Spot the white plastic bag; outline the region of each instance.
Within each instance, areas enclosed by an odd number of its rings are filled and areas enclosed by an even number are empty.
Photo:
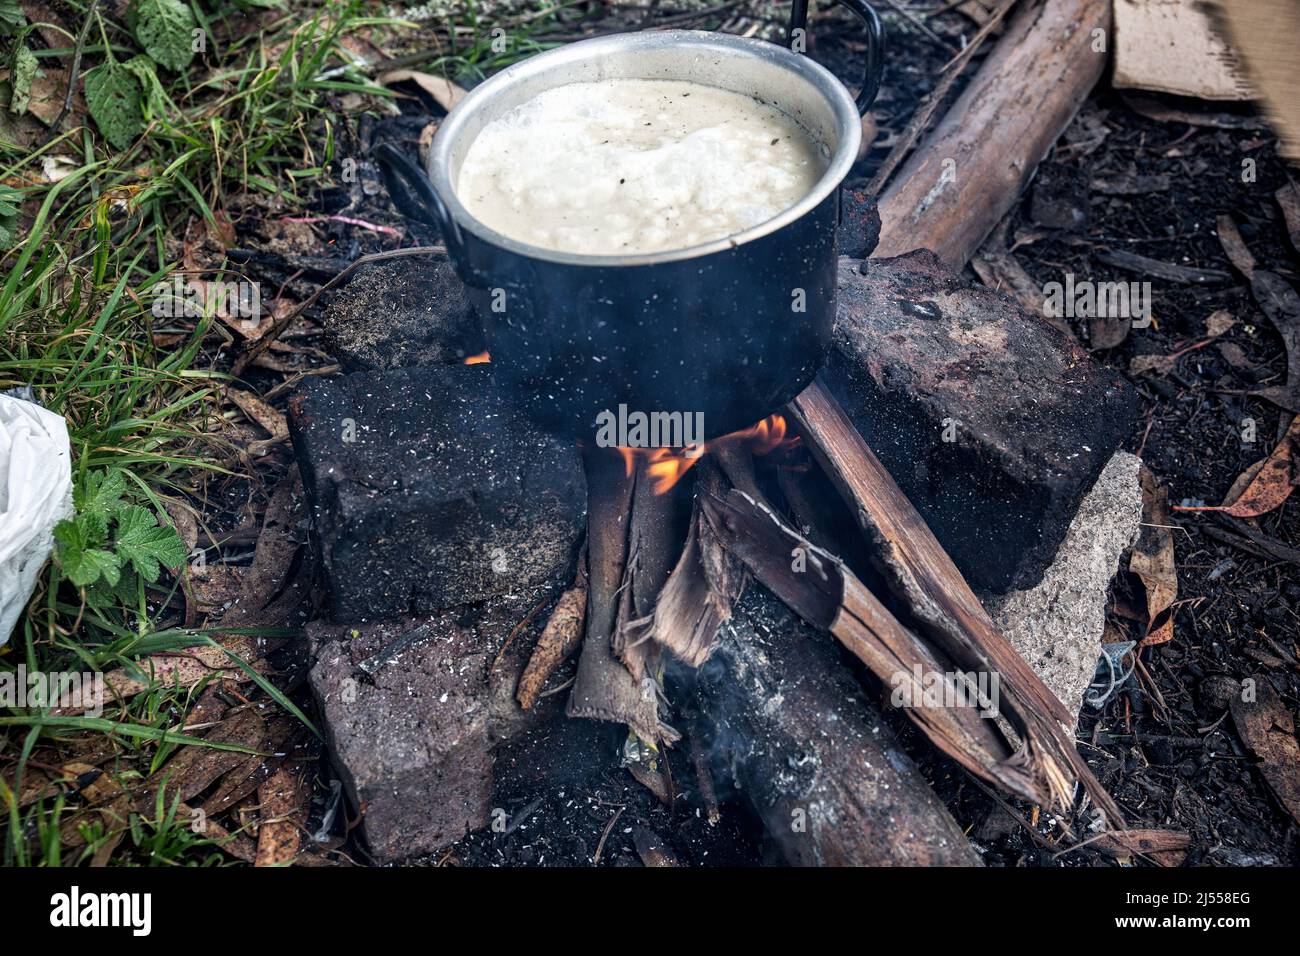
[[[73,514],[70,448],[65,419],[33,403],[5,394],[0,394],[0,645],[6,644],[35,586],[37,576],[52,550],[54,525]]]

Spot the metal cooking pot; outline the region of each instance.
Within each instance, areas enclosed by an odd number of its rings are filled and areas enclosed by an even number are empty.
[[[376,150],[393,199],[402,210],[439,227],[455,268],[485,320],[494,377],[531,417],[548,430],[580,438],[593,437],[598,414],[605,411],[702,413],[706,438],[747,427],[778,409],[807,385],[823,363],[836,309],[836,231],[840,208],[840,186],[856,158],[861,136],[860,114],[870,106],[880,82],[882,34],[879,18],[865,0],[847,0],[867,25],[866,79],[856,102],[833,75],[810,58],[773,43],[707,32],[673,31],[621,34],[582,41],[518,62],[476,87],[451,111],[432,142],[426,176],[397,150],[385,145]],[[458,199],[454,185],[469,145],[485,124],[549,88],[611,78],[686,80],[748,95],[775,106],[800,123],[828,151],[829,166],[809,195],[773,219],[726,238],[687,248],[637,255],[594,256],[543,249],[512,239],[478,222]],[[792,36],[806,15],[806,0],[795,4]]]

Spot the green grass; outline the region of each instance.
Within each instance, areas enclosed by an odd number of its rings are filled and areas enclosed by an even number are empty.
[[[222,212],[233,195],[259,193],[290,214],[333,177],[341,120],[332,107],[343,94],[389,97],[339,46],[343,37],[374,29],[396,42],[414,26],[380,16],[381,4],[333,0],[278,10],[271,4],[205,2],[187,7],[212,44],[205,58],[176,71],[150,61],[130,25],[110,18],[108,3],[96,4],[86,23],[78,87],[98,68],[139,90],[139,123],[129,136],[75,113],[48,142],[23,145],[0,141],[0,201],[20,206],[33,220],[6,253],[0,297],[0,389],[29,385],[40,403],[66,418],[72,447],[75,496],[82,510],[109,475],[122,477],[121,507],[145,508],[164,526],[171,525],[163,506],[169,498],[200,500],[208,486],[232,479],[230,450],[215,439],[218,391],[228,380],[229,354],[218,361],[217,348],[234,340],[219,321],[207,315],[190,324],[152,315],[153,287],[181,273],[175,250],[192,220],[225,227]],[[60,827],[76,809],[63,795],[18,804],[32,754],[106,740],[116,753],[106,766],[126,788],[147,783],[178,747],[215,745],[179,730],[200,690],[155,682],[143,693],[110,704],[102,718],[57,717],[42,709],[0,709],[0,857],[4,864],[62,865],[88,862],[100,848],[113,848],[112,863],[213,865],[229,859],[176,820],[176,803],[159,798],[152,814],[130,813],[110,826],[96,816],[79,847],[63,847]],[[128,666],[149,654],[209,643],[216,634],[180,629],[168,606],[180,582],[168,572],[152,580],[127,565],[118,584],[75,585],[58,558],[47,564],[26,614],[0,654],[0,669],[99,671]],[[504,49],[468,3],[456,23],[475,35],[456,34],[416,68],[462,77],[482,74],[545,46],[528,33],[551,15],[541,6],[512,29]],[[0,49],[8,59],[17,44],[32,48],[42,65],[70,65],[78,39],[65,29],[68,46],[49,50],[30,42],[30,27],[0,24]],[[310,726],[310,719],[265,678],[252,674],[256,692]],[[41,175],[44,158],[71,155],[77,167],[55,184]],[[69,4],[85,18],[91,3]]]

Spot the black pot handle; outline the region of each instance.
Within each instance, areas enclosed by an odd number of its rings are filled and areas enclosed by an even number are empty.
[[[453,262],[463,263],[463,239],[459,225],[454,221],[442,199],[429,181],[425,173],[398,148],[390,143],[381,143],[375,147],[373,155],[380,168],[390,198],[397,209],[404,215],[439,229]]]
[[[867,0],[838,0],[863,20],[867,36],[867,47],[863,81],[855,102],[859,115],[865,115],[876,98],[882,81],[884,64],[883,49],[883,26],[877,13]],[[790,24],[787,31],[787,46],[792,45],[796,29],[806,31],[808,0],[793,0]]]

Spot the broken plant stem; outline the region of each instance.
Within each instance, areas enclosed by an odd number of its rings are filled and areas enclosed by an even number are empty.
[[[882,0],[885,4],[898,13],[934,42],[954,56],[959,55],[961,51],[957,50],[948,41],[936,34],[922,18],[918,16],[905,6],[895,0]]]
[[[85,19],[75,41],[73,56],[65,96],[59,112],[51,123],[46,141],[47,146],[58,134],[59,127],[72,109],[77,81],[88,33],[91,23],[99,19],[97,9],[101,0],[93,0],[84,14]],[[105,38],[105,49],[110,46]],[[100,26],[102,31],[103,26],[101,21]]]

